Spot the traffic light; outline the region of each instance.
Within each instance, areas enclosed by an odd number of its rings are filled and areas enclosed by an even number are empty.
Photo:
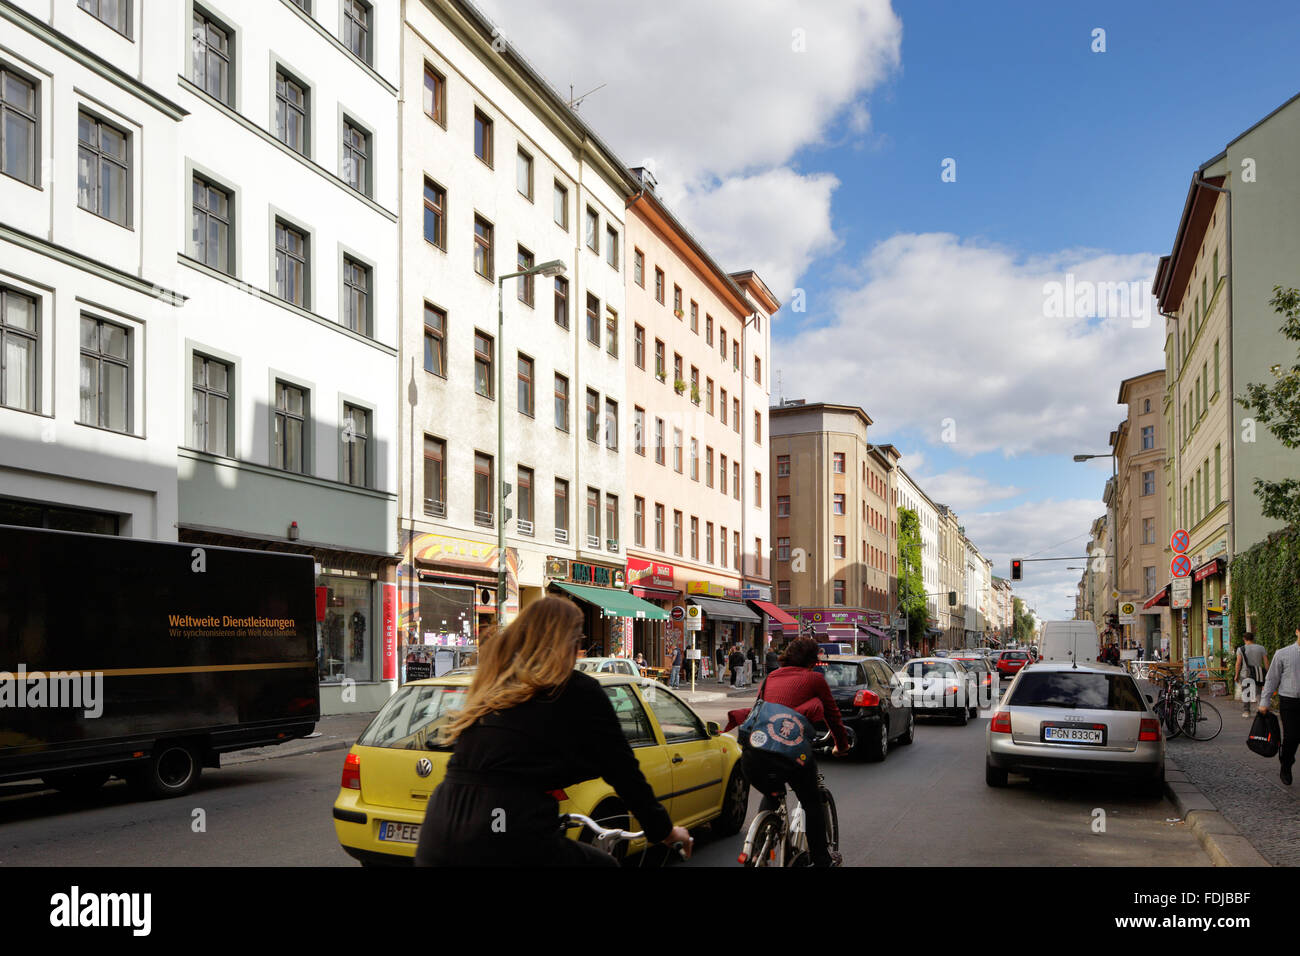
[[[1022,563],[1020,559],[1011,559],[1011,580],[1022,580]]]
[[[954,589],[948,592],[948,603],[950,607],[956,606],[957,602],[957,593]]]

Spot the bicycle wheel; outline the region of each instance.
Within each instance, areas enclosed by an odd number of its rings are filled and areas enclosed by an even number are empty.
[[[760,867],[778,867],[782,865],[782,844],[784,837],[782,822],[776,814],[769,814],[760,824],[754,835],[753,848],[744,865],[749,868]]]
[[[1200,741],[1208,741],[1217,736],[1222,730],[1222,717],[1218,710],[1209,702],[1197,699],[1184,709],[1183,718],[1180,722],[1184,732],[1189,738]]]
[[[828,849],[833,852],[839,852],[839,833],[837,809],[832,795],[829,790],[823,787],[821,793],[825,824]]]
[[[1166,739],[1174,739],[1182,733],[1182,723],[1177,717],[1178,706],[1166,696],[1162,696],[1153,707],[1153,711],[1156,715],[1164,732]]]

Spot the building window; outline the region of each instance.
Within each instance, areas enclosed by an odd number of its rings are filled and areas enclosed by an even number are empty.
[[[733,398],[732,402],[733,412],[732,421],[734,430],[738,435],[741,431],[740,414],[740,403],[739,398]]]
[[[304,235],[278,219],[275,226],[277,295],[282,299],[303,308],[308,308],[307,284],[309,259],[307,239]]]
[[[370,429],[370,413],[366,410],[356,406],[345,404],[341,433],[343,460],[343,481],[354,486],[368,487],[367,446]]]
[[[37,185],[37,88],[34,83],[0,65],[0,172],[32,185]]]
[[[600,526],[600,491],[588,486],[587,493],[587,532],[589,537],[595,539],[597,543],[591,547],[599,547],[599,540],[601,535]]]
[[[1155,484],[1154,471],[1146,471],[1142,473],[1142,495],[1147,496],[1155,493]]]
[[[533,469],[522,466],[517,466],[517,493],[518,513],[516,517],[516,529],[522,534],[533,534],[532,527],[534,520],[533,484],[534,473]]]
[[[639,547],[644,547],[644,519],[645,499],[639,496],[634,498],[634,546]]]
[[[195,85],[226,104],[232,105],[229,36],[228,30],[211,19],[196,7],[193,12],[192,31],[193,46],[192,51],[192,80]]]
[[[277,69],[275,80],[276,108],[276,135],[278,139],[293,150],[305,155],[307,151],[308,135],[307,115],[308,105],[306,88]]]
[[[78,127],[78,205],[83,209],[123,226],[128,225],[129,152],[128,134],[85,113],[80,113]]]
[[[779,455],[777,458],[777,477],[788,477],[790,474],[790,455]]]
[[[719,536],[720,562],[721,566],[726,567],[728,564],[728,535],[726,527],[721,527]]]
[[[755,355],[754,362],[754,380],[756,384],[761,384],[761,359]]]
[[[690,476],[692,480],[699,481],[699,451],[698,440],[693,437],[690,440]]]
[[[714,545],[714,526],[713,522],[706,522],[705,533],[706,562],[711,565],[714,563],[714,556],[715,552]]]
[[[720,353],[721,357],[725,362],[726,356],[726,347],[727,339],[726,330],[719,328],[719,335]]]
[[[679,319],[684,316],[683,307],[683,296],[681,286],[674,285],[674,292],[673,296],[674,308],[674,313]]]
[[[291,472],[306,473],[306,424],[308,408],[306,391],[282,381],[276,381],[276,404],[274,414],[273,455],[272,466]]]
[[[690,391],[691,401],[698,406],[701,402],[699,376],[699,369],[693,365],[690,370]]]
[[[834,557],[838,559],[845,559],[846,545],[846,537],[839,534],[834,537]]]
[[[1151,413],[1151,399],[1144,399],[1144,413]]]
[[[618,354],[618,315],[616,311],[608,306],[606,306],[605,322],[606,326],[606,350],[608,355],[617,358]]]
[[[599,394],[595,390],[587,389],[586,394],[586,435],[588,440],[593,443],[599,443]]]
[[[732,353],[733,369],[738,371],[740,368],[740,361],[739,338],[733,339]]]
[[[762,440],[762,417],[760,411],[755,411],[754,416],[754,442],[761,444]]]
[[[833,593],[833,602],[835,606],[844,606],[845,602],[846,588],[845,581],[841,579],[834,580]]]
[[[554,181],[553,194],[553,219],[555,223],[567,232],[569,227],[568,189],[558,181]]]
[[[587,247],[594,253],[599,254],[599,217],[596,211],[589,205],[586,209],[585,224],[585,242]]]
[[[698,305],[693,299],[690,303],[690,327],[692,332],[698,335],[699,330],[698,315]]]
[[[554,397],[555,428],[567,433],[569,429],[569,382],[566,377],[557,373],[555,376]]]
[[[554,319],[556,324],[565,330],[569,329],[568,308],[569,283],[567,279],[557,275],[554,279]]]
[[[221,455],[228,455],[228,424],[230,368],[227,364],[195,353],[192,357],[192,447],[205,452]]]
[[[344,119],[342,151],[342,177],[347,184],[356,191],[370,196],[369,166],[370,136],[364,129]]]
[[[683,363],[682,356],[678,353],[674,353],[674,385],[679,382],[684,382],[683,369]]]
[[[834,494],[833,501],[833,513],[836,515],[845,515],[845,494]]]
[[[517,358],[517,375],[518,381],[517,394],[518,412],[529,417],[534,417],[534,364],[533,359],[519,352]]]
[[[555,524],[557,540],[563,540],[567,541],[569,525],[568,498],[568,481],[557,478],[555,482],[554,500],[555,512]]]
[[[618,505],[618,499],[616,495],[606,494],[605,499],[606,503],[605,512],[607,545],[610,551],[618,550],[619,538]]]
[[[533,157],[521,147],[517,149],[516,180],[517,191],[530,202],[534,200],[533,172]]]
[[[656,418],[655,447],[655,455],[656,463],[660,465],[665,465],[665,423],[663,418]]]
[[[586,298],[586,314],[587,336],[589,342],[599,347],[600,343],[600,299],[589,292]]]
[[[367,336],[371,336],[369,301],[369,290],[371,283],[371,268],[345,255],[343,263],[344,285],[344,324],[351,330]]]
[[[634,281],[638,287],[644,288],[644,253],[638,249],[634,249]]]
[[[636,367],[644,370],[645,366],[645,331],[643,327],[639,325],[634,325],[634,363]]]
[[[605,256],[607,264],[617,271],[619,267],[618,242],[619,237],[617,232],[613,226],[606,225],[606,243]]]
[[[1142,518],[1142,544],[1155,544],[1155,523],[1154,518]]]
[[[426,114],[434,121],[445,127],[446,123],[445,115],[445,77],[427,63],[424,68],[423,107]]]
[[[36,391],[37,355],[39,340],[35,299],[13,290],[0,287],[0,405],[34,412],[37,408]]]
[[[761,472],[756,471],[754,475],[754,490],[755,496],[753,506],[761,511],[763,498],[762,493],[762,477]]]
[[[718,487],[721,493],[725,495],[727,492],[728,482],[727,455],[720,455],[720,462],[718,478]]]
[[[777,557],[778,561],[786,562],[790,560],[790,538],[786,537],[778,537],[777,542]]]
[[[639,455],[644,456],[645,454],[644,435],[645,419],[645,410],[639,407],[634,407],[634,452]]]
[[[673,434],[674,442],[674,459],[673,466],[675,471],[680,474],[683,470],[683,434],[681,429],[674,428]]]
[[[130,332],[124,327],[82,315],[80,329],[80,413],[78,419],[81,423],[123,432],[131,431],[131,365]],[[8,380],[8,357],[10,318],[6,316],[5,327],[6,393],[10,387]],[[10,305],[11,293],[5,292],[6,306]]]
[[[130,38],[130,23],[129,16],[131,5],[130,0],[77,0],[78,6],[120,34]]]
[[[424,183],[424,239],[445,252],[446,246],[445,224],[446,220],[446,194],[444,189],[426,176]]]
[[[791,604],[791,582],[788,580],[780,580],[777,586],[777,604],[788,606]]]
[[[693,560],[699,560],[699,519],[695,516],[690,516],[690,555]]]
[[[494,524],[495,500],[493,475],[494,471],[494,462],[492,456],[475,452],[475,476],[474,491],[475,523],[480,526],[490,527]]]
[[[605,445],[608,450],[618,451],[618,407],[617,402],[606,398],[605,403]]]
[[[665,542],[665,509],[662,504],[656,503],[655,508],[655,549],[663,553]]]
[[[733,474],[732,478],[733,490],[733,496],[736,500],[740,500],[740,465],[739,461],[733,461]]]
[[[1144,426],[1141,430],[1141,444],[1142,450],[1149,450],[1154,448],[1154,426]]]
[[[662,305],[665,303],[665,275],[662,269],[655,267],[655,297],[657,302]]]
[[[678,556],[682,556],[683,532],[683,513],[678,510],[674,510],[673,515],[673,553]]]
[[[714,383],[712,378],[706,378],[706,410],[708,415],[713,416],[715,412],[714,397]]]
[[[1143,571],[1144,577],[1144,585],[1145,589],[1144,596],[1149,596],[1155,593],[1156,587],[1156,567],[1144,567]]]
[[[742,556],[740,541],[740,532],[736,530],[733,534],[733,554],[734,568],[737,572],[741,570]]]
[[[777,518],[790,516],[790,496],[778,496],[777,501]]]
[[[1214,465],[1215,473],[1214,484],[1215,482],[1215,500],[1216,506],[1222,502],[1222,487],[1221,476],[1222,472],[1221,465],[1221,445],[1216,445]]]
[[[192,206],[191,257],[228,275],[233,272],[231,251],[230,204],[228,192],[196,176],[192,182]]]
[[[493,165],[493,122],[480,110],[475,108],[474,117],[474,152],[476,156],[490,167]]]
[[[713,339],[714,321],[712,316],[706,313],[706,343],[709,347],[713,345]]]
[[[494,338],[477,330],[475,330],[475,389],[477,394],[491,400],[494,396],[494,381],[493,374],[494,352]]]
[[[728,401],[726,388],[720,389],[720,407],[719,412],[721,424],[726,425],[728,422]]]
[[[344,17],[343,32],[344,45],[357,57],[367,64],[371,62],[370,27],[371,19],[371,7],[360,0],[343,0],[343,13]]]
[[[426,435],[424,439],[424,513],[437,517],[446,517],[445,500],[445,454],[446,448],[445,441]]]
[[[493,263],[494,259],[494,228],[492,224],[481,216],[475,216],[474,272],[490,281],[494,279]]]
[[[709,489],[714,487],[714,451],[712,446],[706,446],[705,469],[705,477],[706,485]]]
[[[424,306],[424,366],[426,370],[441,377],[446,377],[446,312],[426,302]]]
[[[662,383],[666,381],[666,358],[665,345],[662,340],[655,339],[655,374],[657,379]]]
[[[535,275],[526,275],[517,277],[517,299],[530,308],[534,308],[535,296]],[[517,246],[517,270],[523,272],[533,268],[534,264],[534,255],[528,250],[522,246]]]
[[[838,474],[844,474],[846,465],[846,457],[845,453],[834,453],[833,458],[833,473]],[[786,461],[788,466],[788,457],[786,457]],[[786,473],[788,475],[788,467]]]

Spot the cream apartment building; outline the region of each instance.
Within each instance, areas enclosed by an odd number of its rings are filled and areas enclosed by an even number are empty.
[[[932,628],[940,628],[940,612],[947,613],[947,596],[942,591],[940,579],[939,530],[939,514],[938,507],[911,477],[901,465],[897,470],[898,507],[910,509],[917,513],[922,545],[922,573],[926,595],[927,614]]]

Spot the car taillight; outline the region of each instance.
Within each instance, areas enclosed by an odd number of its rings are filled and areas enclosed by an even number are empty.
[[[995,712],[990,727],[991,732],[998,733],[1011,733],[1012,729],[1010,713],[1004,710]]]
[[[1160,730],[1159,721],[1154,718],[1143,718],[1140,724],[1139,741],[1156,741],[1160,740]]]
[[[352,789],[361,790],[360,775],[360,766],[359,755],[350,752],[346,757],[342,774],[341,785],[342,789]]]
[[[857,692],[854,698],[853,703],[854,707],[875,707],[879,706],[880,700],[879,696],[873,691],[866,689],[862,689]]]
[[[557,789],[547,793],[559,802],[563,802],[569,799],[564,789]]]

